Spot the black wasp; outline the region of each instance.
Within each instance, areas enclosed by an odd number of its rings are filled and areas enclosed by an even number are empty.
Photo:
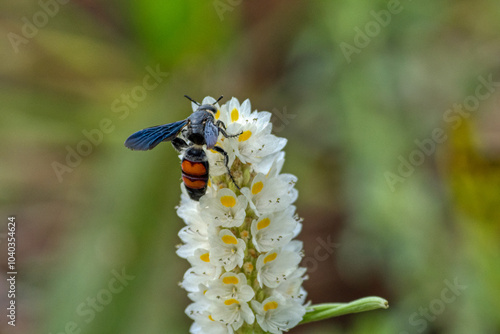
[[[228,155],[222,148],[216,145],[219,133],[221,133],[227,138],[238,137],[241,134],[229,135],[225,132],[226,126],[221,120],[215,121],[215,115],[217,111],[215,104],[223,98],[221,95],[217,101],[212,104],[207,104],[201,105],[186,95],[184,96],[199,106],[187,119],[168,124],[151,127],[139,131],[131,135],[125,142],[125,146],[133,150],[149,150],[155,148],[161,141],[171,141],[175,149],[183,154],[181,165],[182,177],[185,187],[191,199],[198,201],[206,192],[209,173],[209,165],[207,156],[203,146],[205,144],[207,149],[212,149],[218,152],[224,156],[224,162],[230,177],[234,184],[238,187],[235,182],[228,165]],[[181,134],[183,138],[178,135]]]

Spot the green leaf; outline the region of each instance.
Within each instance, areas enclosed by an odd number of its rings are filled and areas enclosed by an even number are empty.
[[[356,313],[373,310],[381,308],[386,309],[389,307],[387,300],[379,297],[366,297],[347,303],[329,303],[313,305],[308,307],[303,319],[300,323],[301,324],[322,320],[338,316],[352,313]]]

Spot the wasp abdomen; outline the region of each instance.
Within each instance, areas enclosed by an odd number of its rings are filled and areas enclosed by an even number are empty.
[[[181,167],[183,172],[189,175],[196,176],[203,176],[207,174],[208,174],[207,167],[207,163],[205,162],[195,162],[185,159],[182,160]]]
[[[191,147],[186,151],[181,163],[182,177],[185,187],[190,197],[194,200],[199,200],[205,193],[207,188],[209,164],[205,151],[201,148]]]

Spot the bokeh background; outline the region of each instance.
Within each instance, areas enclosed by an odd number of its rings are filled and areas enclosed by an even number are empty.
[[[345,302],[368,295],[378,295],[390,301],[390,308],[297,327],[292,333],[500,333],[500,65],[500,2],[492,0],[416,1],[240,1],[236,0],[180,1],[19,0],[0,3],[0,163],[1,333],[187,333],[191,322],[183,312],[189,300],[178,284],[189,264],[174,254],[183,222],[174,213],[180,194],[179,160],[171,146],[164,144],[149,152],[131,152],[122,145],[126,137],[140,128],[182,120],[192,111],[184,93],[199,100],[208,95],[251,100],[253,109],[272,111],[275,134],[288,139],[284,171],[298,176],[298,212],[304,219],[303,239],[310,279],[304,283],[312,302]],[[6,325],[6,244],[7,216],[17,215],[17,327]],[[109,284],[117,274],[130,278],[120,292],[109,294]],[[143,81],[150,71],[158,73],[155,81]],[[89,147],[85,133],[95,141]],[[98,298],[107,304],[92,304]]]

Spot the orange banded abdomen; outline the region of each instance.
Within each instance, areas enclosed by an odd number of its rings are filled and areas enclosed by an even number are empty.
[[[191,148],[184,157],[181,162],[182,178],[185,188],[191,199],[195,200],[199,200],[206,192],[209,175],[208,171],[209,165],[204,151]],[[195,159],[199,161],[192,161]]]
[[[183,174],[182,177],[184,183],[186,187],[186,188],[195,189],[202,189],[206,187],[208,180],[208,178],[196,178]]]
[[[181,168],[183,172],[184,173],[191,176],[203,176],[208,174],[207,170],[206,163],[205,161],[201,162],[194,162],[184,159],[181,164]]]

